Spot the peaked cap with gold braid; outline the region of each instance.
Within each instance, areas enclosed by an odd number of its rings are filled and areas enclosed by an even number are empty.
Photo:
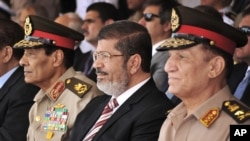
[[[171,26],[173,33],[172,37],[168,39],[156,49],[159,51],[162,51],[176,49],[181,49],[191,47],[196,45],[200,43],[204,43],[209,45],[220,49],[232,55],[233,55],[235,48],[243,46],[247,43],[247,37],[237,29],[223,22],[212,16],[205,13],[192,8],[187,7],[183,6],[178,6],[173,8],[171,18]]]
[[[14,48],[33,48],[44,45],[51,45],[64,48],[71,49],[73,50],[75,46],[76,41],[80,41],[84,39],[84,36],[80,33],[74,30],[62,25],[48,19],[33,15],[31,15],[27,17],[26,18],[24,26],[25,35],[24,39],[20,41],[14,45]]]

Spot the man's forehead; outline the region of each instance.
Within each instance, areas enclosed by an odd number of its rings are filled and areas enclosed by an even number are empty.
[[[88,11],[85,16],[84,21],[90,19],[95,20],[96,19],[100,19],[100,14],[96,11]]]

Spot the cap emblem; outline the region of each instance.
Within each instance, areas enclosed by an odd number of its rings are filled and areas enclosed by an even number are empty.
[[[177,29],[180,25],[180,18],[177,13],[175,9],[172,9],[171,20],[171,28],[173,32],[177,30]]]
[[[25,20],[24,29],[25,35],[31,35],[32,31],[32,26],[30,20],[30,19],[28,16]]]

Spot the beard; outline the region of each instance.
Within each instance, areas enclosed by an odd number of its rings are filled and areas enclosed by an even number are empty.
[[[108,80],[105,82],[100,82],[103,80],[97,81],[97,87],[102,91],[108,95],[114,96],[118,96],[122,93],[127,90],[128,85],[129,81],[129,76],[128,78],[127,72],[123,72],[121,77],[118,78],[120,79],[114,82],[109,80]]]

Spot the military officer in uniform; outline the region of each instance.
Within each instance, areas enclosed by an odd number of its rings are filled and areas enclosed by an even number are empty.
[[[62,25],[37,16],[28,16],[25,21],[24,29],[25,31],[25,35],[24,39],[14,45],[14,48],[24,49],[24,54],[19,63],[24,67],[25,82],[33,84],[41,88],[34,99],[35,103],[31,108],[29,114],[29,121],[30,123],[27,136],[27,140],[30,141],[38,140],[63,141],[67,140],[73,124],[77,115],[93,97],[103,94],[96,86],[96,83],[89,79],[80,72],[76,72],[72,67],[73,63],[74,47],[76,42],[80,41],[84,38],[83,35]]]
[[[249,115],[250,109],[243,104],[232,95],[226,82],[226,80],[233,66],[233,54],[236,47],[244,46],[247,42],[247,39],[245,35],[236,29],[216,18],[215,17],[194,9],[182,6],[178,6],[172,10],[171,19],[171,27],[174,32],[172,38],[167,39],[164,43],[157,48],[158,51],[165,51],[167,50],[170,56],[166,62],[164,70],[168,73],[169,77],[168,81],[169,85],[168,91],[182,100],[182,102],[173,109],[172,109],[161,128],[158,141],[225,141],[230,139],[230,125],[239,124],[250,124]]]

